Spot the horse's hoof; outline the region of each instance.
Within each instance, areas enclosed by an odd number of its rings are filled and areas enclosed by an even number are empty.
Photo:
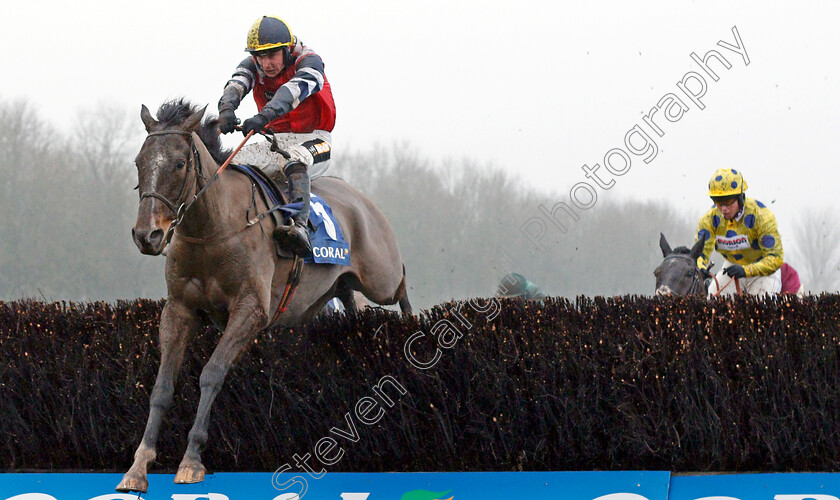
[[[174,479],[174,483],[179,484],[189,484],[201,482],[205,479],[205,468],[200,464],[191,464],[187,465],[181,464]]]
[[[116,488],[116,491],[126,493],[135,492],[146,493],[148,488],[148,480],[145,478],[136,477],[126,474]]]

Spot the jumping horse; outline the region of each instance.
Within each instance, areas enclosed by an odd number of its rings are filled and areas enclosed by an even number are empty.
[[[702,253],[706,238],[699,239],[690,249],[683,246],[677,247],[672,250],[664,235],[660,233],[660,247],[664,259],[654,272],[656,280],[655,295],[707,295],[708,286],[697,264],[697,259]],[[794,294],[801,297],[805,294],[800,282],[797,271],[786,262],[781,266],[782,294]],[[725,288],[729,282],[719,284],[719,288]],[[729,280],[734,282],[734,287],[738,285],[738,280]]]
[[[230,168],[216,175],[231,152],[222,149],[216,118],[201,121],[205,111],[181,99],[162,104],[155,119],[144,105],[140,115],[148,134],[136,159],[140,196],[137,220],[131,235],[142,254],[159,255],[166,249],[165,277],[168,297],[160,317],[160,366],[151,395],[148,421],[132,465],[117,487],[117,491],[148,491],[147,468],[156,456],[156,444],[164,412],[172,403],[175,384],[189,339],[205,315],[223,330],[220,341],[200,374],[200,399],[185,453],[175,476],[174,483],[193,483],[203,481],[206,472],[199,456],[207,443],[210,410],[228,371],[261,331],[269,327],[294,325],[312,318],[331,299],[338,296],[349,310],[353,309],[353,292],[357,290],[374,303],[385,305],[398,303],[403,314],[412,313],[407,294],[404,268],[394,232],[384,214],[364,195],[337,177],[321,177],[312,182],[312,191],[328,203],[350,248],[351,265],[302,264],[300,259],[282,257],[271,235],[276,223],[269,215],[271,208],[247,176]]]

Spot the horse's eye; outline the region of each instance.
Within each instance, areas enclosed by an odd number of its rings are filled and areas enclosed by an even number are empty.
[[[185,165],[185,161],[181,160],[176,163],[176,169],[180,169],[184,167]]]

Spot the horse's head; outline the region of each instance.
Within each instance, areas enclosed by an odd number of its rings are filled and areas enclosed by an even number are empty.
[[[672,250],[664,235],[660,233],[660,246],[664,259],[654,272],[656,280],[656,295],[676,295],[705,294],[706,289],[702,275],[697,266],[697,259],[702,253],[706,238],[699,239],[691,249],[684,247],[678,247]]]
[[[163,104],[158,110],[157,120],[153,118],[145,104],[141,109],[141,118],[148,134],[135,160],[138,172],[140,198],[137,221],[132,231],[134,242],[143,254],[159,255],[166,245],[166,234],[175,220],[182,215],[181,211],[195,191],[199,165],[197,150],[193,143],[192,132],[196,131],[206,108],[198,109],[180,100]]]

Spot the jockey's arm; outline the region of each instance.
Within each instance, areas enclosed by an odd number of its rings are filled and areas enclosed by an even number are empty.
[[[707,237],[701,254],[696,261],[699,269],[708,269],[712,253],[715,248],[715,233],[712,222],[713,209],[705,214],[699,221],[697,233],[695,237],[695,241],[699,240],[703,234]]]
[[[256,65],[251,57],[245,59],[240,63],[231,77],[226,84],[224,88],[223,94],[218,104],[218,108],[220,112],[227,110],[236,110],[244,97],[253,89],[256,78]]]
[[[765,276],[772,274],[781,267],[783,263],[784,255],[781,238],[778,231],[775,217],[769,209],[764,208],[762,213],[756,226],[755,236],[763,256],[758,261],[744,266],[744,269],[748,277]]]
[[[299,56],[295,63],[296,71],[292,78],[280,87],[272,98],[259,112],[271,121],[280,117],[296,108],[304,100],[320,91],[324,85],[324,66],[321,58],[313,52]]]

